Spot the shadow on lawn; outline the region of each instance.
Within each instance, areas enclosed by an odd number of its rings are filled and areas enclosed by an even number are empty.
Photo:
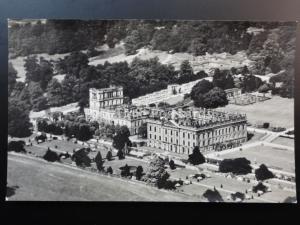
[[[7,188],[6,197],[10,197],[14,195],[15,195],[16,188],[17,189],[20,187],[16,185],[14,186],[10,186],[12,187],[7,186]]]

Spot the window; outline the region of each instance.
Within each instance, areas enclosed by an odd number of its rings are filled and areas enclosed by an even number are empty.
[[[185,137],[185,133],[183,131],[183,139]]]
[[[176,131],[176,136],[178,136],[178,131]]]
[[[151,127],[152,128],[150,124],[149,126],[149,130],[151,131]]]
[[[193,140],[195,140],[195,134],[193,134]]]
[[[167,134],[167,129],[165,129],[165,134]]]
[[[171,136],[172,134],[172,129],[170,132]]]
[[[150,140],[151,138],[151,134],[149,134]]]
[[[165,142],[167,142],[167,137],[165,137]]]
[[[154,132],[156,132],[156,127],[154,127]]]
[[[188,133],[188,139],[190,139],[190,133]]]
[[[154,135],[154,139],[156,140],[156,135]]]

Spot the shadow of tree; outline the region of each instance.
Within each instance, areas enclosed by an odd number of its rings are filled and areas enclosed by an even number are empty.
[[[6,197],[10,197],[14,195],[15,195],[16,188],[17,189],[20,187],[16,185],[14,186],[10,186],[12,187],[7,186],[7,188]]]

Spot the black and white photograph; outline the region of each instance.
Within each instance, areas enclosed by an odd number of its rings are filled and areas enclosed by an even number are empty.
[[[114,20],[34,19],[8,19],[8,128],[6,201],[78,201],[177,202],[296,203],[294,113],[294,94],[297,22],[269,21],[165,20]]]

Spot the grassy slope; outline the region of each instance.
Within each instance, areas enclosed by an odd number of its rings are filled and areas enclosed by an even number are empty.
[[[18,185],[20,187],[16,190],[16,194],[11,197],[10,200],[47,200],[66,201],[70,200],[83,201],[199,201],[199,200],[183,194],[163,191],[141,184],[126,181],[116,178],[111,178],[95,174],[75,168],[69,168],[59,164],[53,164],[33,158],[23,157],[12,155],[10,154],[8,158],[8,186]]]

